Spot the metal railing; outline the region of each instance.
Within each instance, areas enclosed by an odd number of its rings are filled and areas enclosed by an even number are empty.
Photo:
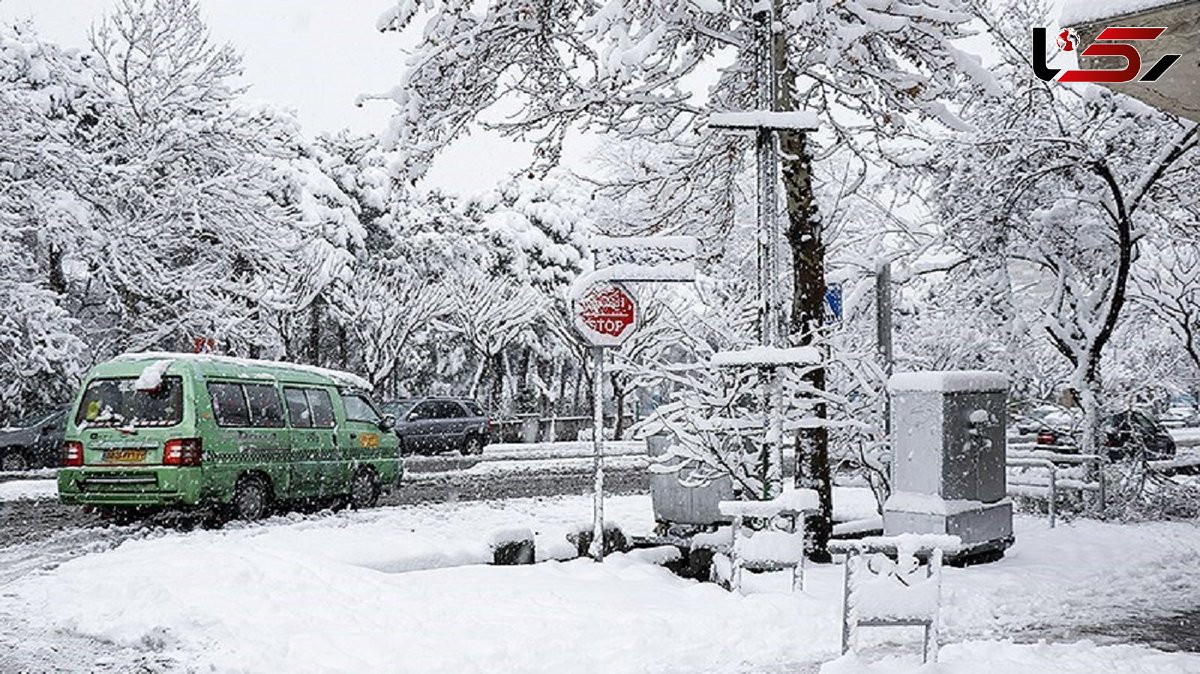
[[[1016,495],[1028,495],[1033,490],[1047,489],[1048,511],[1051,528],[1055,527],[1057,518],[1058,492],[1062,490],[1097,493],[1097,512],[1102,516],[1106,509],[1107,489],[1104,467],[1106,463],[1104,457],[1098,455],[1065,453],[1053,451],[1059,446],[1016,443],[1009,445],[1006,460],[1006,468],[1043,468],[1049,476],[1046,482],[1029,480],[1027,475],[1019,476],[1027,478],[1014,480],[1012,475],[1006,476],[1010,494],[1017,488]],[[1060,476],[1060,472],[1073,469],[1084,465],[1093,479]]]

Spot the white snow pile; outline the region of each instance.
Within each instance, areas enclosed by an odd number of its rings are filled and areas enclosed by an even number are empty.
[[[926,576],[921,567],[905,568],[881,555],[871,563],[883,564],[886,568],[877,573],[872,571],[859,571],[858,579],[850,594],[851,609],[857,616],[875,619],[917,618],[936,615],[939,602],[939,588],[935,578]],[[866,558],[860,557],[854,561],[862,567],[869,568]]]
[[[835,632],[796,635],[796,626],[832,624],[835,605],[780,595],[745,600],[715,586],[681,579],[656,565],[669,557],[664,551],[611,555],[603,565],[588,560],[507,567],[477,565],[388,573],[430,565],[436,551],[445,563],[482,560],[487,545],[475,531],[536,512],[539,532],[547,533],[546,522],[564,522],[587,511],[591,499],[581,498],[393,509],[261,526],[130,541],[111,551],[73,559],[50,571],[8,584],[0,601],[0,613],[26,616],[28,635],[52,635],[59,629],[129,646],[151,644],[197,671],[280,672],[376,671],[399,672],[597,672],[738,670],[802,658],[814,646],[827,655],[836,647]],[[646,497],[609,499],[608,510],[616,515],[651,512]]]
[[[721,501],[718,505],[719,511],[722,515],[731,516],[760,517],[773,517],[785,512],[815,511],[819,509],[820,501],[817,492],[811,489],[787,489],[774,499],[763,501]]]
[[[161,359],[153,362],[145,367],[133,385],[136,391],[155,391],[161,386],[162,378],[166,371],[174,361],[170,359]]]
[[[916,391],[947,392],[976,391],[1006,391],[1010,382],[1004,373],[992,371],[965,371],[939,371],[895,373],[888,381],[888,389],[893,392]]]
[[[744,559],[759,562],[770,562],[782,564],[792,564],[801,562],[804,555],[804,532],[793,533],[782,531],[761,530],[740,532],[734,546],[735,554]]]
[[[369,391],[374,389],[368,381],[352,373],[303,364],[277,361],[249,359],[202,353],[198,354],[165,352],[138,352],[119,355],[113,359],[118,361],[143,360],[169,361],[177,361],[219,362],[246,368],[273,367],[322,375],[344,384]],[[142,376],[148,376],[144,370]]]
[[[891,493],[884,509],[901,512],[940,515],[951,515],[978,510],[982,510],[986,506],[982,502],[962,499],[945,499],[940,496],[920,493],[899,491]],[[1007,502],[1006,498],[997,503]]]
[[[1026,643],[1078,633],[1076,628],[1191,608],[1200,603],[1200,534],[1191,522],[1126,525],[1080,520],[1049,529],[1043,518],[1017,517],[1016,543],[999,563],[943,571],[941,665],[920,668],[919,640],[909,628],[864,630],[858,639],[863,657],[839,658],[842,566],[809,565],[804,593],[772,592],[744,595],[674,576],[657,565],[673,557],[667,549],[612,555],[603,565],[584,560],[506,567],[480,565],[489,554],[487,532],[524,526],[534,531],[540,560],[546,547],[591,510],[591,496],[401,507],[305,518],[277,518],[261,525],[186,533],[168,532],[54,565],[25,565],[32,570],[0,589],[0,615],[14,622],[4,631],[52,646],[65,636],[108,640],[114,650],[151,648],[195,671],[282,672],[373,671],[400,672],[715,672],[818,671],[834,674],[869,672],[1045,673],[1200,672],[1200,655],[1078,641],[1062,644]],[[605,510],[630,533],[648,533],[654,526],[649,496],[608,498]],[[36,552],[28,546],[0,549],[0,567]]]
[[[51,499],[57,497],[57,482],[53,479],[17,479],[0,482],[0,501]]]
[[[712,127],[753,130],[758,128],[777,129],[816,130],[819,125],[819,118],[814,111],[728,111],[710,113],[708,124]]]
[[[1166,653],[1145,647],[1125,645],[1101,646],[1087,640],[1065,644],[1036,643],[1032,644],[1016,644],[1009,641],[970,641],[946,645],[939,649],[939,663],[921,666],[918,657],[889,655],[878,659],[857,656],[852,652],[821,667],[820,674],[1168,674],[1192,674],[1196,669],[1198,660],[1191,654]]]
[[[489,547],[494,548],[501,547],[510,544],[534,540],[534,533],[532,529],[524,526],[518,527],[505,527],[493,530],[487,537]]]
[[[715,366],[788,365],[816,365],[821,363],[820,351],[814,347],[796,347],[784,348],[760,346],[755,346],[749,348],[733,351],[724,351],[715,353],[711,359],[711,364]]]

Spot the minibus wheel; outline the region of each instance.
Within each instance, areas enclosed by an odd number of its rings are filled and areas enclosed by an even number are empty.
[[[269,490],[264,480],[255,476],[246,476],[239,480],[236,487],[232,503],[234,514],[239,520],[254,521],[266,517],[269,507]]]
[[[353,509],[360,509],[374,507],[378,501],[381,489],[379,479],[375,472],[367,468],[362,468],[355,475],[351,487],[350,503]]]

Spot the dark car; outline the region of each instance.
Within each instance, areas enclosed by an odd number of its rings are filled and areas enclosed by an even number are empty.
[[[0,428],[0,471],[16,471],[42,467],[57,467],[60,463],[60,455],[65,429],[65,417],[66,407],[35,412]]]
[[[403,441],[402,452],[410,453],[431,454],[448,451],[458,451],[464,455],[481,454],[491,435],[491,422],[474,400],[455,398],[425,397],[385,402],[381,406],[384,412],[394,415],[396,419],[395,431]]]
[[[1140,411],[1128,410],[1107,416],[1103,424],[1103,440],[1109,459],[1118,460],[1143,456],[1149,461],[1175,458],[1176,446],[1173,438],[1159,421]],[[1068,446],[1077,445],[1078,428],[1052,428],[1048,427],[1038,431],[1036,444]]]

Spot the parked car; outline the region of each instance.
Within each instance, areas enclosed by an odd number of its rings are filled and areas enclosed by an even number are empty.
[[[1133,409],[1105,416],[1102,427],[1102,440],[1110,459],[1117,460],[1136,457],[1144,451],[1145,458],[1149,460],[1171,459],[1175,456],[1176,446],[1173,438],[1162,424],[1146,413]],[[1079,428],[1077,423],[1069,427],[1045,427],[1037,433],[1036,444],[1072,447],[1078,445]]]
[[[62,504],[94,506],[120,520],[149,510],[196,509],[253,521],[291,503],[326,502],[363,508],[375,505],[381,493],[398,484],[404,468],[390,417],[380,415],[366,392],[367,382],[350,374],[307,366],[198,354],[146,353],[121,356],[90,369],[67,421],[62,467],[58,472],[58,493]]]
[[[1054,422],[1062,418],[1068,411],[1058,405],[1039,405],[1028,412],[1012,414],[1013,425],[1018,433],[1024,435],[1033,434],[1045,427],[1055,425]]]
[[[431,454],[449,451],[459,451],[462,455],[481,454],[491,435],[491,422],[475,401],[467,398],[425,397],[398,400],[382,403],[381,408],[387,413],[393,414],[397,420],[396,431],[402,442],[402,452],[410,453]]]
[[[0,428],[0,471],[18,471],[44,467],[57,467],[60,463],[60,453],[63,441],[66,411],[66,406],[41,410]]]
[[[1175,405],[1159,415],[1158,419],[1166,428],[1175,428],[1194,427],[1200,424],[1200,415],[1195,408],[1187,405]]]

